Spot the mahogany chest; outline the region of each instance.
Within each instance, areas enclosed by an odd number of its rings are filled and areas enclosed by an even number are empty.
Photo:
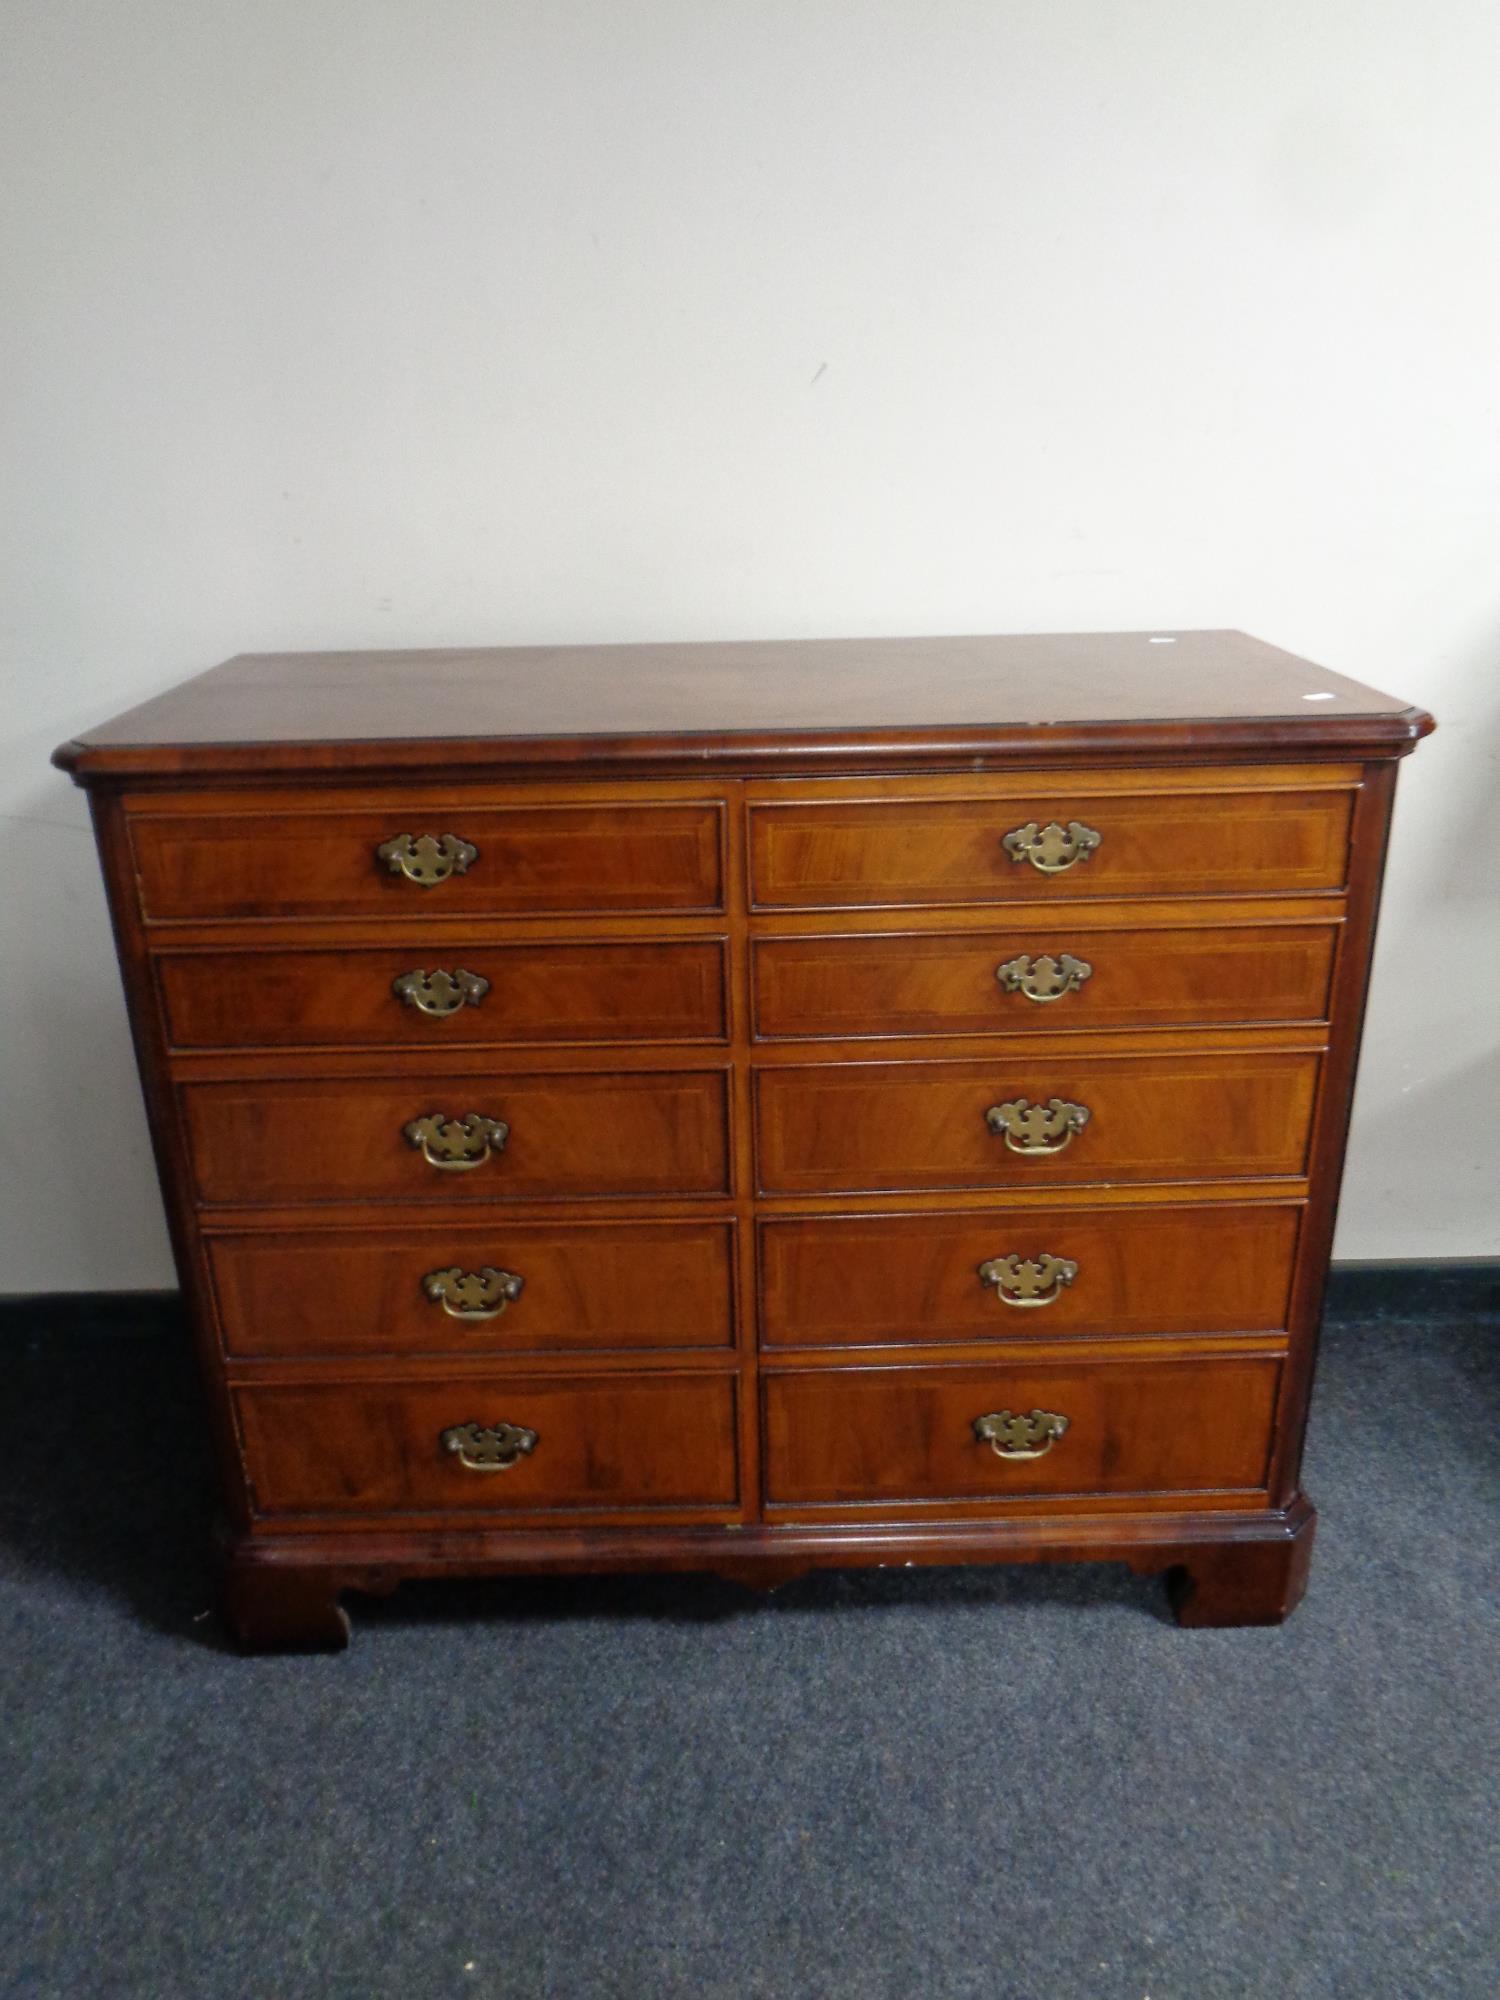
[[[1425,714],[1235,632],[239,657],[57,752],[90,795],[181,1279],[196,1330],[230,1522],[228,1615],[249,1647],[339,1646],[349,1630],[340,1596],[420,1575],[693,1568],[774,1584],[815,1565],[1110,1559],[1168,1573],[1184,1623],[1277,1621],[1303,1591],[1315,1519],[1298,1471],[1397,759],[1433,725]]]

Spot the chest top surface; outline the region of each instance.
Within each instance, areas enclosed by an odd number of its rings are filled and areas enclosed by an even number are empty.
[[[575,772],[808,769],[842,759],[884,765],[1093,757],[1125,760],[1246,754],[1301,757],[1402,754],[1433,726],[1425,712],[1242,633],[1231,631],[849,639],[239,655],[61,746],[54,760],[82,781],[183,776],[291,777],[320,771],[519,770]]]

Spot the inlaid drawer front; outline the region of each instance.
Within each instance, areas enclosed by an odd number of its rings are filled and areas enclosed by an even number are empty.
[[[953,904],[1151,895],[1168,896],[1338,889],[1345,876],[1352,794],[1340,791],[1050,795],[1041,790],[1034,800],[932,798],[810,801],[753,805],[749,816],[752,899],[759,908],[823,908]]]
[[[759,940],[754,948],[756,1028],[762,1038],[909,1036],[1056,1031],[1075,1028],[1316,1021],[1326,1017],[1336,934],[1335,925],[1070,930],[1065,922],[1019,933],[805,936]]]
[[[725,1032],[724,947],[717,939],[669,941],[530,942],[505,945],[425,943],[420,939],[381,950],[159,952],[155,965],[170,1041],[178,1048],[387,1044],[436,1048],[481,1043],[541,1044],[723,1039]]]
[[[993,1209],[983,1213],[798,1218],[762,1222],[759,1253],[762,1336],[767,1345],[842,1346],[1028,1339],[1075,1335],[1176,1335],[1281,1331],[1285,1326],[1299,1211],[1292,1206],[1202,1206],[1178,1209]]]
[[[247,1471],[260,1515],[544,1512],[728,1507],[737,1493],[734,1382],[722,1376],[543,1378],[466,1376],[446,1383],[310,1385],[240,1388],[235,1395]]]
[[[378,809],[217,813],[208,801],[202,814],[134,812],[129,824],[142,904],[147,919],[272,918],[709,910],[721,907],[721,808],[714,803],[505,806],[468,804],[460,795],[448,807],[412,806],[398,793]]]
[[[764,1383],[766,1496],[771,1504],[824,1506],[879,1501],[999,1500],[1034,1494],[1258,1492],[1264,1484],[1280,1363],[1271,1357],[1213,1361],[1056,1364],[1032,1366],[877,1369],[819,1369],[770,1376]]]
[[[407,1228],[214,1236],[206,1242],[226,1351],[231,1357],[315,1355],[461,1353],[474,1355],[577,1350],[726,1347],[733,1342],[731,1225],[723,1223],[546,1223],[529,1218],[500,1225],[445,1227],[434,1222]]]
[[[1037,1057],[1026,1061],[798,1064],[756,1071],[759,1180],[766,1193],[890,1191],[1104,1181],[1193,1180],[1254,1175],[1295,1175],[1304,1171],[1318,1060],[1313,1054],[1184,1055],[1120,1058]]]
[[[181,1088],[185,1125],[201,1201],[212,1203],[314,1202],[379,1197],[427,1198],[449,1204],[591,1195],[723,1194],[728,1180],[726,1081],[724,1072],[578,1073],[463,1074],[407,1080],[251,1081],[192,1084]]]

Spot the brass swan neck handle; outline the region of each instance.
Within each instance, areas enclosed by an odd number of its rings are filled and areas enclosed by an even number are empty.
[[[435,886],[455,874],[463,874],[480,855],[475,844],[450,833],[413,835],[402,831],[376,846],[375,855],[391,872],[422,888]]]
[[[1054,820],[1044,827],[1032,820],[1002,836],[1001,843],[1013,862],[1019,864],[1028,862],[1041,873],[1060,874],[1079,863],[1088,861],[1101,844],[1103,835],[1077,820],[1070,820],[1065,827]]]
[[[407,1142],[422,1153],[429,1165],[443,1171],[468,1171],[483,1165],[493,1153],[503,1151],[509,1137],[509,1127],[505,1122],[477,1112],[471,1112],[460,1118],[451,1119],[438,1112],[412,1121],[402,1129]]]
[[[1006,1148],[1027,1157],[1060,1153],[1086,1125],[1091,1115],[1089,1107],[1053,1097],[1044,1104],[1034,1104],[1024,1097],[991,1107],[984,1114],[990,1131],[1003,1138]]]
[[[996,1456],[1011,1461],[1034,1460],[1046,1455],[1069,1429],[1070,1419],[1064,1414],[1035,1409],[1025,1414],[1007,1409],[980,1416],[974,1420],[973,1431],[978,1442],[988,1443]]]

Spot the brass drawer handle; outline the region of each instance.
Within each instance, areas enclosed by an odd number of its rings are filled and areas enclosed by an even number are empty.
[[[482,1166],[491,1156],[492,1151],[503,1151],[508,1139],[510,1127],[504,1122],[472,1111],[460,1119],[448,1119],[436,1113],[408,1123],[403,1129],[403,1135],[411,1146],[419,1149],[430,1165],[441,1170],[466,1171]]]
[[[524,1281],[519,1275],[487,1266],[476,1272],[465,1272],[459,1266],[431,1272],[422,1277],[421,1284],[425,1296],[451,1316],[466,1321],[490,1321],[502,1315],[507,1305],[520,1297]]]
[[[1054,820],[1043,828],[1035,821],[1030,822],[1002,836],[1002,844],[1014,863],[1030,862],[1038,871],[1050,874],[1063,872],[1079,862],[1088,860],[1101,843],[1102,835],[1080,822],[1071,819],[1065,828]]]
[[[451,834],[414,836],[408,833],[400,833],[381,843],[375,851],[378,859],[385,863],[389,870],[424,888],[440,883],[454,874],[463,874],[478,857],[478,849],[471,843]]]
[[[1043,1252],[1033,1258],[1021,1259],[1014,1253],[982,1263],[978,1273],[981,1284],[995,1288],[1000,1302],[1021,1309],[1043,1307],[1056,1301],[1062,1288],[1072,1284],[1078,1273],[1077,1261]]]
[[[445,1429],[439,1438],[443,1451],[456,1455],[464,1468],[479,1473],[494,1473],[512,1469],[520,1460],[534,1452],[539,1436],[534,1430],[504,1422],[485,1427],[474,1421]]]
[[[1035,957],[1021,955],[996,968],[996,978],[1004,992],[1021,992],[1028,1000],[1043,1004],[1055,1001],[1080,987],[1092,974],[1092,965],[1066,952],[1057,957],[1046,954]]]
[[[989,1444],[997,1457],[1013,1461],[1032,1460],[1045,1456],[1069,1428],[1070,1420],[1066,1415],[1034,1409],[1028,1413],[1016,1413],[1007,1409],[974,1419],[973,1428],[977,1441]]]
[[[488,980],[459,966],[451,973],[441,968],[430,973],[416,969],[396,978],[392,985],[392,992],[406,1004],[429,1016],[441,1018],[454,1014],[466,1005],[477,1007],[490,988]]]
[[[990,1131],[1003,1137],[1007,1149],[1022,1155],[1033,1156],[1060,1153],[1084,1127],[1091,1115],[1089,1107],[1053,1097],[1043,1106],[1022,1098],[989,1108],[985,1115]]]

